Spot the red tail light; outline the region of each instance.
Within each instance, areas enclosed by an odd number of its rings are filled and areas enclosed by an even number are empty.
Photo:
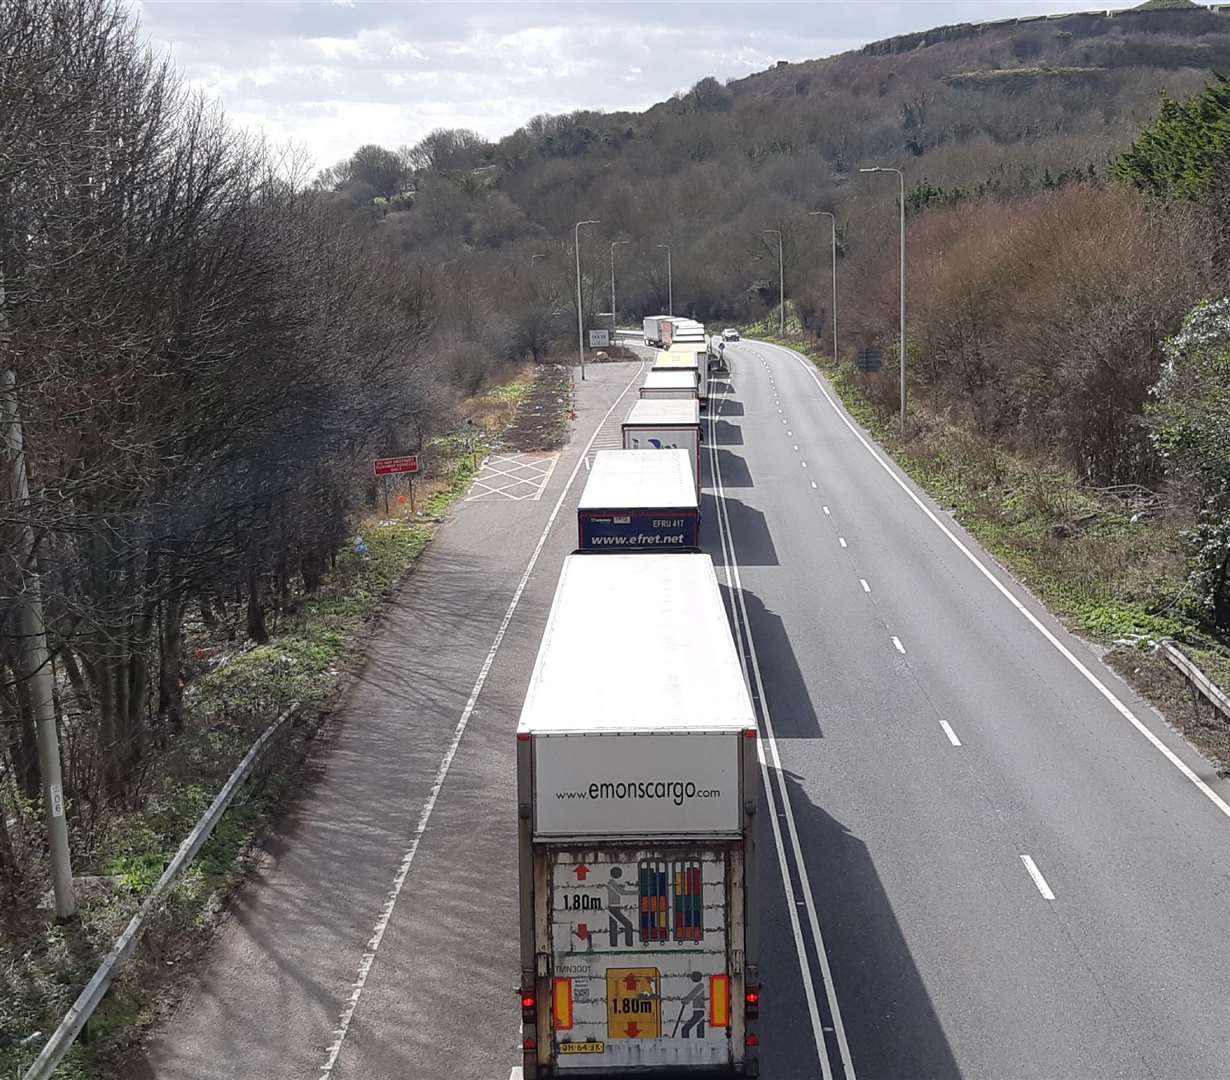
[[[753,987],[746,990],[745,995],[745,1016],[749,1019],[757,1019],[759,1014],[760,994],[759,987]]]
[[[537,1050],[537,1043],[534,1037],[530,1036],[525,1039],[523,1045],[524,1052],[533,1052]]]
[[[521,1007],[524,1009],[532,1009],[536,1007],[536,997],[531,994],[524,994],[521,998]]]
[[[745,1042],[745,1046],[754,1048],[759,1046],[759,1041],[758,1036],[754,1033],[749,1033],[746,1037]]]

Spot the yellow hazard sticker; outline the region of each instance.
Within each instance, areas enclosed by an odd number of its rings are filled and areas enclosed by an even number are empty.
[[[607,968],[607,985],[608,1039],[661,1038],[660,971],[655,968]]]
[[[601,1041],[589,1041],[585,1042],[559,1042],[559,1051],[560,1055],[569,1054],[601,1054],[605,1052],[605,1043]]]

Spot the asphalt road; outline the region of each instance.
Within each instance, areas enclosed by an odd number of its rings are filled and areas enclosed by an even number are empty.
[[[821,1004],[823,1026],[845,1030],[849,1071],[861,1077],[1212,1078],[1230,1076],[1230,823],[1227,785],[1082,643],[1068,635],[944,513],[877,456],[796,355],[778,347],[750,342],[728,347],[733,368],[729,398],[715,408],[714,431],[726,516],[782,769],[780,787],[789,797],[841,1023]],[[766,1076],[821,1076],[797,977],[804,963],[819,971],[809,918],[803,920],[803,962],[780,898],[764,925]],[[1205,785],[1204,790],[1124,715],[1108,693]],[[826,1055],[839,1076],[842,1056],[836,1032],[824,1032]],[[776,858],[765,843],[761,874],[772,875]]]
[[[1226,785],[1079,642],[1069,637],[944,514],[877,459],[797,357],[774,346],[728,345],[734,368],[709,430],[703,534],[719,570],[762,719],[772,777],[761,840],[764,1076],[780,1080],[817,1077],[1190,1078],[1230,1076],[1230,921],[1226,815],[1209,794],[1230,800]],[[636,372],[636,364],[594,366],[579,391],[577,431],[538,501],[463,503],[402,591],[345,706],[336,744],[229,921],[194,991],[154,1039],[136,1076],[175,1080],[243,1077],[504,1080],[517,1060],[513,731],[561,563],[573,546],[584,446],[613,447],[628,397],[601,421]],[[1202,791],[1089,680],[1096,679],[1210,790]]]

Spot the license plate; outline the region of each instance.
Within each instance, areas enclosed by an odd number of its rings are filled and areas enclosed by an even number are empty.
[[[605,1043],[600,1041],[596,1042],[560,1042],[559,1047],[560,1055],[571,1054],[603,1054],[605,1050]]]

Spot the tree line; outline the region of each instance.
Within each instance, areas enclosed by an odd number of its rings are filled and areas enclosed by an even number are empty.
[[[372,455],[401,452],[449,423],[460,381],[435,353],[442,291],[439,279],[405,263],[396,245],[311,188],[301,158],[236,130],[213,104],[187,89],[168,62],[151,54],[119,0],[6,0],[0,10],[0,368],[3,377],[5,451],[0,458],[0,885],[17,887],[30,867],[15,850],[11,828],[37,814],[39,770],[19,611],[37,585],[41,591],[63,749],[66,804],[81,836],[112,807],[140,801],[151,765],[192,720],[184,703],[184,625],[229,626],[243,639],[266,641],[268,617],[314,591],[349,533]],[[18,435],[23,442],[28,498],[16,487]]]

